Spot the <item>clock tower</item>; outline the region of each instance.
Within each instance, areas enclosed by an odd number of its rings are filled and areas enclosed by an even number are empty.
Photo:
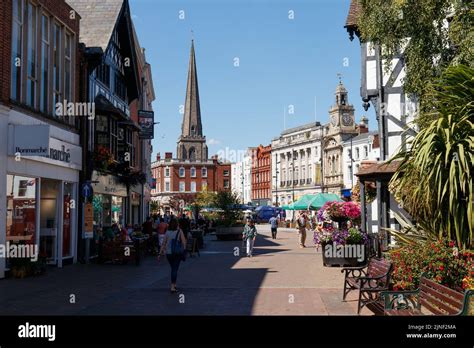
[[[330,120],[327,135],[324,140],[324,179],[326,190],[333,193],[340,194],[341,190],[344,186],[343,177],[344,160],[343,151],[343,142],[358,134],[355,121],[354,111],[354,107],[348,103],[348,93],[341,80],[336,88],[335,95],[335,104],[330,108],[329,113]]]
[[[354,107],[348,103],[348,93],[341,80],[337,87],[335,92],[336,102],[329,111],[330,117],[330,132],[332,129],[335,133],[342,132],[349,132],[347,133],[355,132],[356,128],[354,113]]]

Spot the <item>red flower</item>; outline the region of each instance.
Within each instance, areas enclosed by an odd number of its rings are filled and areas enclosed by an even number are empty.
[[[450,247],[454,247],[455,243],[454,241],[450,241],[449,244]]]
[[[439,268],[440,271],[443,271],[444,269],[444,265],[440,265]]]

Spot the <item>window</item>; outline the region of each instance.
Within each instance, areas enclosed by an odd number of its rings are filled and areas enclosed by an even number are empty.
[[[73,101],[72,94],[72,38],[70,34],[66,32],[65,39],[65,45],[64,49],[65,53],[65,63],[64,61],[65,66],[64,73],[64,96],[67,101]]]
[[[228,177],[229,175],[229,170],[224,170],[223,173],[224,176]]]
[[[185,182],[181,182],[183,181],[179,182],[179,192],[185,192]]]
[[[118,73],[116,73],[115,78],[115,95],[117,96],[124,101],[127,101],[127,92],[124,80],[122,76]]]
[[[191,192],[196,192],[196,182],[191,182]]]
[[[230,183],[228,179],[224,179],[224,188],[228,189],[229,187],[230,189]]]
[[[165,177],[170,177],[170,168],[166,167],[168,168],[165,168]]]
[[[170,182],[166,182],[165,185],[165,192],[170,192]]]
[[[208,185],[207,181],[203,181],[201,185],[202,185],[202,191],[207,191],[208,187]]]
[[[55,106],[61,102],[61,82],[60,59],[60,29],[59,25],[55,22],[53,32],[53,105]]]
[[[49,18],[43,14],[41,23],[42,29],[41,57],[41,79],[40,102],[40,111],[44,113],[48,113],[49,87],[49,78],[48,80],[49,72],[49,64],[50,48],[49,41],[50,33]]]
[[[109,118],[110,139],[110,150],[113,155],[115,160],[118,160],[118,128],[117,121],[113,119]]]
[[[27,40],[27,97],[26,102],[29,107],[36,108],[36,85],[37,81],[36,70],[36,60],[37,56],[36,52],[37,44],[37,34],[36,15],[37,11],[35,6],[28,2],[27,17],[28,15]]]
[[[184,167],[180,167],[179,170],[179,177],[184,178],[185,176],[185,169]]]
[[[368,157],[368,146],[364,146],[364,159],[367,159]]]
[[[12,62],[11,85],[11,97],[13,100],[20,101],[21,97],[21,62],[23,55],[22,56],[23,34],[23,8],[21,0],[13,0],[13,17],[12,40]]]
[[[190,173],[191,171],[191,177],[196,177],[196,168],[192,167]]]
[[[350,149],[348,149],[348,157],[350,161],[352,158],[352,150]]]
[[[207,168],[203,167],[201,170],[201,174],[203,178],[207,178],[208,172],[207,173]]]
[[[360,149],[358,148],[356,148],[356,154],[355,159],[358,160],[359,160],[360,156]]]
[[[110,66],[103,62],[96,70],[96,78],[105,85],[105,86],[110,87]]]

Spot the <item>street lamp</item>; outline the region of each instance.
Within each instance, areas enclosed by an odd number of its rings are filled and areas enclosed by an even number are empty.
[[[324,128],[322,124],[318,121],[316,123],[316,127],[320,127],[320,137],[321,147],[320,151],[321,171],[321,192],[324,193],[324,161],[323,157],[324,151]]]
[[[278,162],[278,156],[279,155],[275,154],[275,171],[276,175],[274,176],[275,180],[275,185],[276,203],[276,207],[278,207],[278,173],[279,175],[278,164],[279,166],[280,162]]]

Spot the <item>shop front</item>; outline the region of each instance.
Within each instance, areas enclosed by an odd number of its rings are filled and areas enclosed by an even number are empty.
[[[0,121],[1,139],[4,135],[5,146],[0,151],[0,215],[0,243],[4,246],[21,243],[34,245],[40,257],[44,257],[48,264],[60,266],[76,262],[77,224],[77,198],[79,175],[82,165],[81,147],[79,145],[79,138],[77,134],[46,123],[42,124],[30,117],[13,110],[9,110],[8,117]],[[10,270],[10,260],[4,257],[0,262],[0,279]]]
[[[120,226],[126,225],[126,214],[127,192],[126,186],[119,182],[117,178],[113,175],[102,175],[94,170],[92,180],[93,196],[92,200],[93,206],[93,217],[94,231],[93,238],[90,244],[90,258],[98,257],[98,247],[100,237],[115,225]]]

